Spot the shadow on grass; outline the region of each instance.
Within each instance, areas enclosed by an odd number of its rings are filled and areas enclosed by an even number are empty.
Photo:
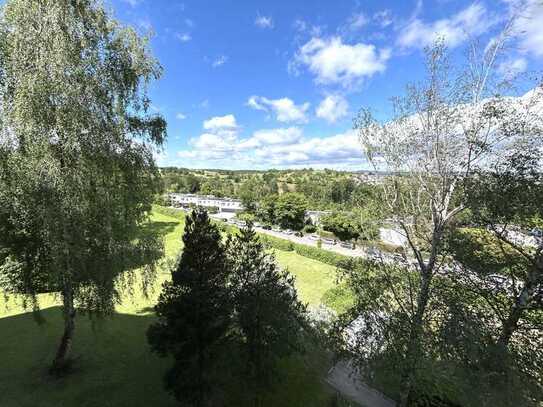
[[[147,223],[141,227],[141,236],[156,236],[163,237],[170,233],[174,231],[174,229],[180,224],[177,222],[155,221]]]
[[[168,359],[160,359],[148,350],[145,333],[147,328],[155,319],[153,315],[139,315],[117,314],[93,324],[87,317],[77,317],[73,353],[75,361],[73,374],[58,380],[52,379],[46,372],[53,358],[62,330],[62,316],[60,306],[42,310],[46,323],[38,326],[30,313],[0,318],[0,407],[73,406],[176,406],[175,400],[162,389],[162,377],[169,363]]]
[[[55,353],[62,330],[62,314],[59,306],[41,310],[46,323],[40,325],[36,324],[31,313],[27,313],[0,319],[0,407],[103,407],[110,406],[121,407],[178,406],[176,402],[163,388],[162,377],[172,362],[167,358],[160,358],[150,352],[146,339],[146,330],[156,319],[150,306],[137,315],[117,313],[110,317],[93,322],[84,316],[77,316],[73,348],[74,370],[71,375],[58,379],[52,378],[47,372]],[[317,407],[328,406],[331,393],[322,380],[328,368],[327,361],[320,350],[312,349],[308,354],[284,360],[277,372],[281,379],[271,394],[264,398],[264,407],[279,406],[297,407],[308,406]],[[236,352],[223,354],[224,371],[219,364],[218,371],[224,372],[225,394],[224,405],[240,407],[253,405],[247,397],[246,386],[241,378],[232,377],[226,373],[234,365],[240,362]]]

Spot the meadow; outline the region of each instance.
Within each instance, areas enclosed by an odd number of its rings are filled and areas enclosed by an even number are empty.
[[[24,308],[20,297],[0,298],[0,407],[41,407],[174,406],[177,402],[162,388],[162,377],[169,364],[169,360],[160,358],[150,352],[146,340],[145,331],[155,318],[152,310],[162,282],[169,278],[169,268],[182,248],[181,235],[185,224],[182,216],[173,217],[154,211],[147,229],[163,235],[165,246],[165,257],[159,266],[154,289],[147,298],[137,290],[125,294],[114,315],[100,320],[91,320],[82,314],[77,317],[73,353],[75,360],[73,373],[61,379],[53,379],[47,372],[62,331],[62,319],[59,298],[52,294],[39,295],[40,319]],[[269,394],[264,401],[265,406],[327,406],[334,394],[322,380],[329,366],[329,358],[316,344],[308,344],[306,355],[285,359],[280,367],[281,380],[277,384],[278,388]],[[311,308],[319,306],[326,292],[336,285],[334,267],[301,256],[295,253],[275,250],[277,262],[295,275],[300,298]],[[243,383],[227,377],[225,403],[238,406],[245,405]],[[235,363],[236,361],[225,359],[224,363]]]

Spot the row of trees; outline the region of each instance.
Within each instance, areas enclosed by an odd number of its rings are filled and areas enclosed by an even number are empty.
[[[165,375],[166,388],[173,393],[178,400],[196,406],[204,406],[217,395],[217,390],[228,375],[239,374],[244,378],[254,406],[260,406],[262,397],[273,382],[278,360],[302,349],[302,335],[305,322],[305,307],[298,301],[293,277],[277,266],[273,257],[265,251],[250,225],[224,243],[221,235],[204,210],[194,210],[188,218],[183,238],[184,250],[172,274],[172,281],[165,283],[156,308],[159,321],[148,329],[148,340],[153,350],[162,356],[173,355],[174,364]],[[234,358],[240,358],[244,361],[241,372],[231,372]],[[226,368],[219,369],[220,361],[231,354]]]
[[[336,171],[296,170],[283,171],[271,170],[259,172],[238,173],[218,172],[211,174],[203,170],[195,170],[162,168],[162,185],[165,191],[170,192],[195,193],[223,197],[233,197],[241,199],[246,207],[251,208],[256,207],[258,203],[270,196],[290,192],[296,192],[302,194],[312,209],[352,210],[364,203],[370,204],[369,199],[374,197],[378,189],[370,184],[362,183],[355,174]]]

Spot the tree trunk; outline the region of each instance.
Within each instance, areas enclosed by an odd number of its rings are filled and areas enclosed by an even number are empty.
[[[70,283],[63,289],[63,306],[64,328],[64,332],[59,345],[52,367],[52,371],[55,373],[62,373],[67,368],[69,361],[73,338],[75,327],[75,317],[76,313],[73,298],[73,291]]]
[[[497,343],[501,349],[506,350],[509,345],[510,340],[512,336],[518,328],[518,323],[525,311],[533,300],[534,296],[543,277],[543,255],[539,255],[536,261],[534,269],[529,272],[523,287],[515,302],[511,308],[508,316],[503,323],[501,333]]]
[[[424,316],[429,297],[429,293],[432,276],[430,272],[424,270],[421,274],[421,289],[417,301],[417,310],[413,318],[410,329],[410,335],[405,360],[404,372],[402,376],[399,407],[405,407],[409,405],[415,372],[420,358],[421,348],[420,342],[422,333],[423,323]]]

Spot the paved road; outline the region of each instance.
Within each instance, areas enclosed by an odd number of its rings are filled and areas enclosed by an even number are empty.
[[[396,403],[376,390],[366,385],[358,379],[355,368],[347,361],[339,361],[329,372],[326,382],[345,397],[364,407],[395,407]]]
[[[317,246],[317,241],[309,238],[309,236],[305,235],[302,237],[296,236],[293,234],[287,234],[283,232],[278,232],[271,230],[264,229],[260,227],[253,228],[260,233],[267,234],[281,239],[288,240],[293,242],[310,246]],[[322,242],[322,249],[331,251],[348,256],[357,257],[367,257],[367,251],[363,248],[350,249],[342,247],[339,244],[333,245]]]

